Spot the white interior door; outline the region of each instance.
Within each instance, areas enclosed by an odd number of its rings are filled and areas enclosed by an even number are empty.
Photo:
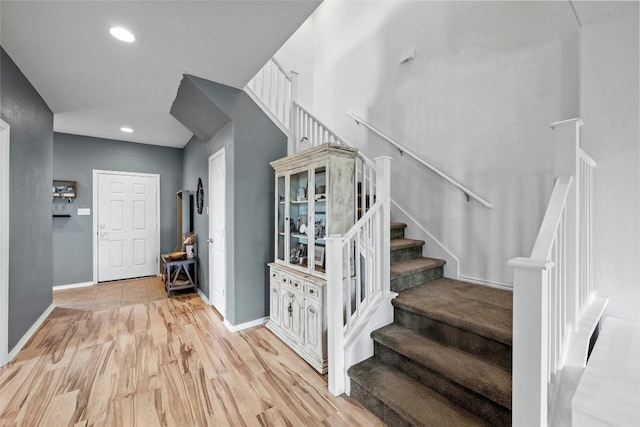
[[[97,246],[98,269],[97,278],[98,282],[154,275],[158,273],[159,236],[158,195],[159,175],[154,175],[122,173],[103,171],[94,171],[94,182],[97,173],[97,209],[95,206],[98,239]]]
[[[9,171],[10,161],[9,138],[10,126],[5,122],[0,119],[0,367],[5,365],[8,361],[8,298],[9,294],[8,289],[9,251],[9,188],[10,178]]]
[[[211,304],[217,309],[219,313],[225,316],[226,312],[226,264],[225,241],[225,182],[226,178],[225,155],[224,147],[209,157],[209,204],[209,237],[208,241],[209,247],[209,295]]]

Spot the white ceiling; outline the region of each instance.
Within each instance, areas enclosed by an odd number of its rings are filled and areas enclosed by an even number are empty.
[[[54,131],[182,148],[192,136],[169,112],[183,72],[241,89],[314,10],[320,1],[86,1],[2,1],[0,5],[0,43],[44,99],[54,113]],[[112,38],[107,30],[114,25],[124,26],[134,33],[136,41],[130,45]],[[133,127],[134,133],[126,134],[119,131],[122,126]]]

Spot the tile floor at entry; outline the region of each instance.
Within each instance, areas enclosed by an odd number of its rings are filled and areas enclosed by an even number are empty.
[[[98,311],[136,304],[143,304],[167,298],[162,278],[153,276],[127,280],[107,282],[96,285],[79,288],[57,290],[53,291],[53,301],[56,306],[64,309],[84,311]]]

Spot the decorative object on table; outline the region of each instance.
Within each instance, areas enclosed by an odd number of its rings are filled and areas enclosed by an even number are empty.
[[[197,234],[195,233],[187,233],[183,239],[183,243],[185,247],[186,255],[187,258],[190,259],[195,257],[195,253],[194,246],[197,240]]]
[[[168,260],[168,261],[181,260],[186,258],[186,252],[176,251],[177,252],[172,252],[167,254],[163,254],[162,257]]]
[[[202,214],[204,201],[204,194],[202,181],[200,177],[199,177],[197,182],[196,197],[196,202],[197,212],[198,214]]]
[[[294,220],[291,217],[290,222],[290,232],[293,233],[297,232],[296,224]]]
[[[305,201],[306,199],[306,192],[305,188],[299,187],[296,194],[296,200],[299,201]]]
[[[307,232],[307,228],[305,224],[302,224],[299,229],[299,233],[301,234],[305,234]]]

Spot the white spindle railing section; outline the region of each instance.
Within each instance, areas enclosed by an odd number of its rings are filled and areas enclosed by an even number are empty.
[[[580,128],[583,123],[579,118],[553,124],[555,148],[554,174],[557,178],[542,224],[530,256],[512,259],[508,264],[514,267],[513,323],[513,386],[512,417],[513,425],[527,425],[546,426],[548,421],[548,409],[554,394],[558,371],[563,368],[567,354],[570,333],[577,330],[581,311],[593,295],[593,202],[595,161],[580,149]]]
[[[277,61],[272,58],[263,67],[249,82],[245,88],[253,96],[255,101],[257,99],[286,130],[291,131],[292,115],[292,106],[296,98],[297,86],[297,73],[293,71],[287,74]]]
[[[297,102],[293,102],[294,117],[293,128],[293,132],[295,139],[296,147],[295,145],[296,152],[305,148],[317,146],[327,142],[348,145],[317,118],[298,104]]]
[[[344,236],[328,236],[326,265],[327,279],[327,294],[329,389],[335,396],[349,391],[347,369],[359,360],[351,360],[349,354],[381,304],[389,303],[390,291],[390,252],[385,242],[390,242],[389,193],[390,157],[376,158],[378,185],[377,201],[370,208]],[[378,322],[388,323],[392,322],[392,311],[389,311],[389,319],[377,319]],[[372,346],[370,354],[360,355],[360,361],[363,357],[372,355]]]
[[[579,291],[579,308],[582,309],[594,293],[594,274],[593,270],[594,260],[593,256],[594,204],[594,182],[596,162],[580,148],[579,153],[580,217],[580,236],[585,237],[580,240],[579,279],[580,286]]]

